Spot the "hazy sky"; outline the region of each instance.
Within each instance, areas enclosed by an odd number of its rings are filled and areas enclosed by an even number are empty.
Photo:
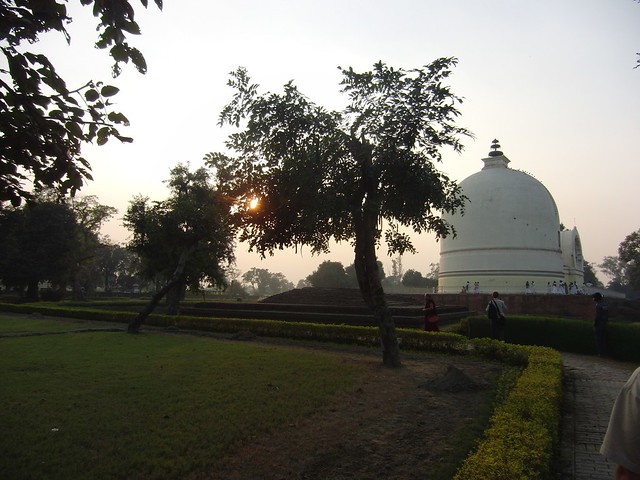
[[[458,124],[471,130],[477,139],[467,139],[462,156],[447,150],[440,168],[458,182],[481,169],[493,139],[498,138],[512,168],[526,171],[545,184],[557,202],[561,223],[579,229],[586,261],[599,264],[605,256],[616,255],[619,242],[640,227],[638,202],[640,111],[640,68],[634,69],[640,47],[640,3],[633,0],[547,0],[533,1],[429,0],[360,1],[344,0],[236,0],[232,2],[166,0],[163,13],[151,6],[147,12],[134,0],[143,34],[132,41],[145,55],[149,68],[147,75],[139,75],[132,66],[112,81],[108,54],[92,48],[96,25],[87,8],[69,7],[75,21],[70,27],[72,47],[56,36],[47,37],[41,44],[71,88],[89,79],[101,79],[122,89],[114,100],[133,125],[125,132],[136,141],[123,145],[113,140],[103,147],[87,146],[83,153],[91,162],[94,179],[80,194],[97,195],[101,203],[116,207],[120,212],[103,232],[117,242],[124,242],[129,235],[120,222],[133,195],[142,194],[159,201],[167,197],[162,181],[168,178],[170,168],[182,161],[198,168],[207,152],[222,150],[226,133],[217,126],[218,114],[232,93],[226,85],[229,72],[243,65],[263,90],[278,91],[290,79],[312,100],[331,109],[340,109],[345,101],[339,93],[339,66],[365,71],[378,61],[408,69],[424,65],[441,56],[456,56],[459,60],[450,82],[454,93],[465,98]],[[337,246],[330,256],[311,256],[308,250],[280,253],[262,262],[241,245],[237,246],[238,268],[243,272],[254,266],[284,273],[294,283],[310,274],[322,260],[331,259],[350,265],[353,256],[348,245]],[[428,234],[415,239],[419,255],[403,257],[403,267],[428,273],[430,263],[439,261],[439,244]],[[383,250],[379,255],[389,273],[391,260]]]

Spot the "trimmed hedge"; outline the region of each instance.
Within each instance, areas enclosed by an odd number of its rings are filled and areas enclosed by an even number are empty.
[[[567,352],[591,355],[596,355],[595,334],[592,321],[588,320],[532,316],[514,315],[508,317],[505,332],[507,342],[523,345],[535,345],[544,346]],[[640,323],[623,323],[610,321],[607,326],[607,344],[608,354],[612,357],[620,360],[636,362],[640,361],[640,350],[637,346],[640,342]],[[471,316],[461,322],[461,332],[466,333],[469,338],[488,337],[490,329],[488,319],[484,316]]]
[[[491,419],[490,424],[477,448],[465,461],[454,477],[454,480],[480,480],[543,479],[552,477],[555,446],[559,439],[560,409],[562,397],[562,361],[559,353],[551,349],[540,347],[515,347],[526,350],[528,357],[528,364],[505,401],[497,407]]]
[[[508,394],[503,393],[499,396],[503,401],[497,405],[490,420],[490,424],[478,446],[467,458],[454,477],[455,480],[491,480],[514,479],[527,480],[551,478],[555,447],[559,438],[560,413],[562,394],[562,361],[559,353],[549,348],[526,346],[504,343],[486,338],[468,339],[462,335],[451,333],[398,329],[397,333],[402,349],[443,352],[453,354],[475,354],[509,364],[525,367]],[[378,328],[372,327],[300,323],[260,320],[151,315],[147,321],[148,325],[225,333],[245,331],[262,336],[347,343],[369,346],[379,345]],[[134,313],[87,309],[66,308],[39,304],[0,304],[0,310],[22,313],[36,312],[46,315],[126,323],[135,317]],[[472,319],[468,325],[476,326]]]

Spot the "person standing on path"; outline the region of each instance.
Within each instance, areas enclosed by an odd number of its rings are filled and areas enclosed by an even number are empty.
[[[608,319],[608,306],[604,301],[601,293],[597,292],[592,295],[592,297],[596,303],[596,312],[594,322],[594,327],[595,331],[597,352],[599,356],[606,356],[606,330]]]
[[[616,464],[614,480],[640,480],[640,366],[631,375],[618,394],[610,418],[608,427],[601,447],[600,452],[607,460]]]
[[[505,335],[505,328],[506,320],[505,313],[507,308],[504,302],[499,297],[499,292],[494,291],[491,299],[486,308],[487,314],[490,320],[491,338],[504,341]]]

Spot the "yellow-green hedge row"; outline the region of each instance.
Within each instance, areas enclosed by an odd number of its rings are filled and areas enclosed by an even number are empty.
[[[562,394],[562,361],[559,353],[551,348],[513,345],[484,338],[470,340],[459,334],[426,332],[398,328],[397,333],[401,348],[459,354],[476,354],[510,364],[524,366],[523,372],[503,403],[497,406],[483,438],[455,475],[454,480],[528,480],[549,478],[552,474],[554,450],[559,438],[560,413]],[[183,316],[151,315],[147,321],[148,325],[225,333],[245,331],[261,336],[336,342],[370,346],[379,345],[378,328],[372,327],[316,324],[261,320],[193,317]],[[87,319],[124,323],[128,323],[136,315],[131,313],[89,309],[66,308],[33,304],[0,304],[0,310]]]
[[[506,480],[518,479],[522,480],[551,478],[555,446],[559,439],[560,411],[562,396],[562,362],[559,352],[545,347],[520,347],[512,346],[526,351],[528,355],[528,364],[519,378],[514,388],[503,403],[497,407],[482,440],[475,451],[469,456],[456,474],[453,480]]]

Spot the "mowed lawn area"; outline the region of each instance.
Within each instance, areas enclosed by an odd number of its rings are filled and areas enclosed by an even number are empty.
[[[5,479],[160,479],[188,477],[192,472],[205,472],[235,443],[312,412],[360,384],[366,374],[365,367],[346,362],[335,353],[219,340],[208,338],[150,333],[137,335],[115,332],[92,332],[28,336],[4,336],[0,341],[0,478]],[[0,334],[27,331],[55,331],[83,328],[76,322],[1,316]]]

